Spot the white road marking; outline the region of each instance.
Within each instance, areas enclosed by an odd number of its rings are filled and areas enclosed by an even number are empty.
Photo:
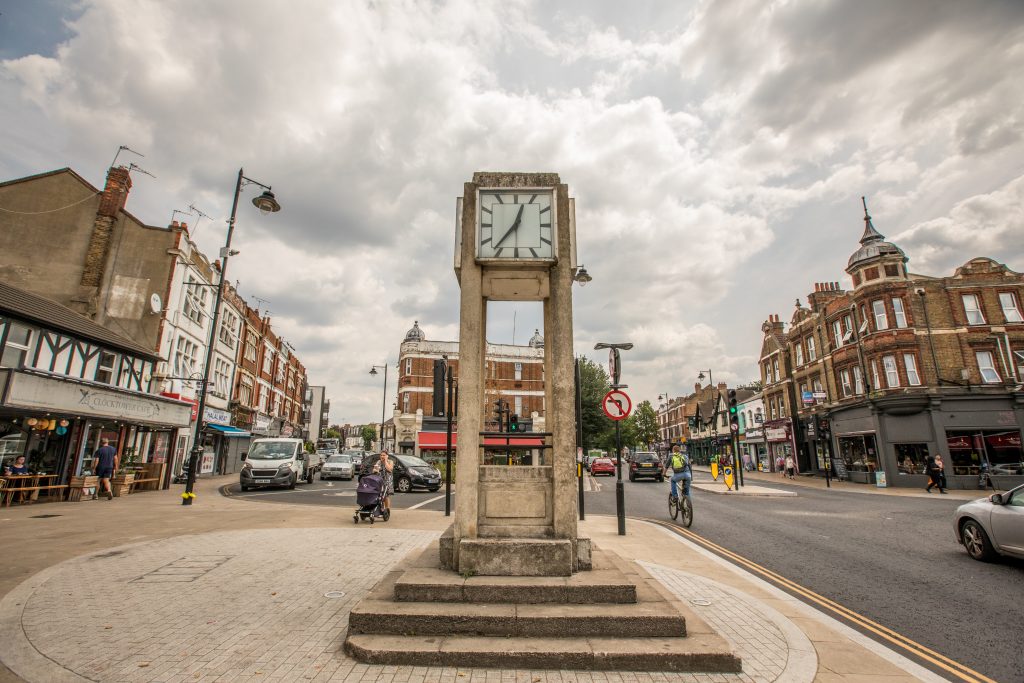
[[[409,507],[404,509],[411,510],[417,509],[435,501],[444,499],[445,495],[441,495],[423,501],[415,505]],[[454,497],[454,490],[452,494]]]

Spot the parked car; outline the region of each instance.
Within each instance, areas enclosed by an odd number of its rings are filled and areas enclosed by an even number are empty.
[[[593,459],[590,464],[590,472],[593,477],[601,474],[615,475],[615,466],[611,458],[601,458]]]
[[[352,480],[355,475],[355,465],[350,456],[342,454],[338,455],[333,455],[328,458],[320,473],[320,480],[339,479]]]
[[[646,477],[654,478],[658,482],[664,481],[664,468],[658,455],[652,452],[636,452],[630,459],[629,481],[635,481],[639,478]]]
[[[240,474],[240,485],[243,492],[251,488],[267,486],[283,486],[293,489],[299,481],[312,483],[316,466],[311,462],[310,455],[305,452],[302,439],[288,438],[261,438],[252,441]]]
[[[431,492],[439,490],[441,483],[441,474],[439,470],[417,456],[394,454],[389,454],[389,458],[395,467],[392,472],[395,490],[403,493],[408,492],[415,488],[425,488]],[[380,453],[372,453],[364,456],[360,469],[359,477],[361,477],[371,473],[374,466],[380,457]]]
[[[1024,484],[1009,491],[995,494],[966,503],[958,507],[954,515],[954,528],[957,541],[964,546],[971,558],[981,561],[991,561],[998,554],[1024,559]]]

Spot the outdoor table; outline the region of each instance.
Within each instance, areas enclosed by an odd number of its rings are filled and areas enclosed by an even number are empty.
[[[9,507],[16,493],[23,492],[28,494],[28,502],[35,502],[38,498],[39,492],[38,488],[33,487],[45,486],[52,480],[59,478],[59,474],[26,474],[24,475],[3,475],[3,478],[7,483],[2,492],[4,496],[4,505]]]

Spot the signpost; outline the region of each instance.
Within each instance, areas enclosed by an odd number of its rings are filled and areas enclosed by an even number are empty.
[[[615,421],[619,421],[625,418],[630,414],[632,407],[631,401],[627,394],[620,390],[616,389],[612,389],[605,396],[602,402],[602,409],[606,416]]]
[[[602,409],[606,416],[615,422],[616,436],[616,468],[617,476],[616,489],[618,528],[619,535],[625,535],[624,490],[621,475],[621,469],[622,451],[620,422],[630,414],[632,407],[631,401],[627,394],[619,389],[612,389],[607,393],[602,401]],[[613,349],[616,353],[617,360],[617,349]]]

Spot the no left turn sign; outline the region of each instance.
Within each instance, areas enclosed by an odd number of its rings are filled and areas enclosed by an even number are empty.
[[[615,421],[621,420],[625,418],[630,414],[632,406],[631,401],[627,394],[620,390],[611,390],[605,396],[602,402],[602,409],[606,416]]]

